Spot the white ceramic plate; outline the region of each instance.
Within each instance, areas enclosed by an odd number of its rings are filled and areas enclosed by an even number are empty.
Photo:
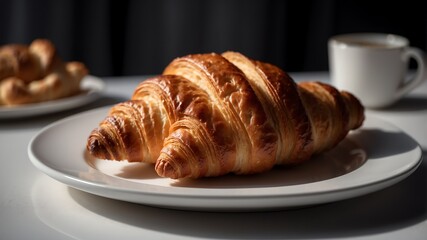
[[[86,140],[90,132],[107,115],[108,107],[78,114],[59,121],[46,127],[31,140],[28,150],[30,159],[35,166],[53,178],[70,186],[90,193],[110,198],[149,205],[169,208],[214,211],[259,211],[269,209],[299,207],[336,201],[366,194],[389,186],[405,178],[419,166],[422,158],[422,152],[418,144],[411,138],[393,125],[368,115],[363,127],[352,133],[334,149],[299,166],[291,168],[276,168],[267,173],[249,176],[240,176],[228,175],[224,177],[177,181],[158,177],[155,173],[152,166],[148,164],[107,161],[90,158],[85,150]]]
[[[84,91],[81,94],[69,97],[45,102],[15,106],[10,107],[0,106],[0,119],[20,118],[40,115],[50,113],[66,110],[84,105],[89,103],[93,101],[98,98],[104,89],[105,85],[103,81],[99,78],[92,76],[87,76],[82,79],[81,85],[81,89]]]

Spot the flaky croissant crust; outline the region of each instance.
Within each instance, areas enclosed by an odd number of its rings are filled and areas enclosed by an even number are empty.
[[[309,159],[312,155],[332,148],[342,140],[350,130],[360,127],[364,119],[364,109],[358,100],[348,92],[341,92],[329,85],[318,82],[304,82],[297,85],[284,71],[273,65],[250,59],[240,53],[227,52],[222,54],[195,54],[175,59],[165,69],[163,74],[144,81],[136,88],[131,100],[113,106],[108,115],[90,135],[87,144],[88,151],[97,158],[106,159],[153,163],[157,172],[160,176],[172,178],[219,176],[229,173],[242,174],[249,174],[267,171],[275,165],[296,164]]]

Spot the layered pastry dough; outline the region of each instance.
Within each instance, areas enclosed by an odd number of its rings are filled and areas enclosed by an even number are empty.
[[[74,95],[80,92],[80,83],[83,77],[87,75],[88,71],[85,65],[80,62],[63,62],[59,57],[54,46],[50,41],[42,39],[38,39],[33,41],[30,45],[11,44],[0,47],[0,105],[16,105],[46,101]]]
[[[360,127],[364,119],[364,109],[358,100],[348,92],[341,92],[329,85],[318,82],[304,82],[297,85],[284,71],[273,65],[250,59],[240,53],[228,52],[221,54],[195,54],[175,59],[167,66],[162,75],[144,81],[136,88],[131,100],[113,106],[108,115],[90,135],[87,142],[87,149],[95,158],[152,163],[160,176],[174,178],[218,176],[230,173],[241,174],[249,174],[267,171],[277,165],[297,164],[309,159],[313,155],[332,148],[342,140],[350,130]]]

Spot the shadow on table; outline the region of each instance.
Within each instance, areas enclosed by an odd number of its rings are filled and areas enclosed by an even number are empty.
[[[427,98],[424,96],[405,96],[405,97],[401,99],[393,105],[387,108],[383,109],[379,109],[379,111],[402,112],[412,112],[423,111],[427,110]]]
[[[269,212],[235,213],[208,213],[162,209],[109,199],[82,192],[68,187],[70,196],[80,205],[92,212],[107,218],[144,229],[191,237],[239,239],[318,238],[348,237],[384,233],[407,227],[427,219],[427,163],[422,163],[418,169],[406,179],[399,183],[383,190],[360,197],[329,204],[304,208]]]
[[[30,128],[41,127],[45,126],[51,123],[61,119],[78,113],[97,108],[111,105],[127,100],[121,97],[115,96],[103,96],[91,103],[84,106],[68,110],[36,116],[25,117],[21,118],[0,119],[0,130],[10,130]]]

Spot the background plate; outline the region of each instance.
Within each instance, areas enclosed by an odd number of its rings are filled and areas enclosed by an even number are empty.
[[[34,116],[50,113],[66,110],[77,107],[82,106],[91,102],[97,99],[103,91],[105,87],[104,82],[99,78],[90,75],[83,78],[81,84],[82,93],[77,95],[65,98],[43,102],[38,103],[7,107],[3,106],[0,106],[0,119],[19,118]]]

